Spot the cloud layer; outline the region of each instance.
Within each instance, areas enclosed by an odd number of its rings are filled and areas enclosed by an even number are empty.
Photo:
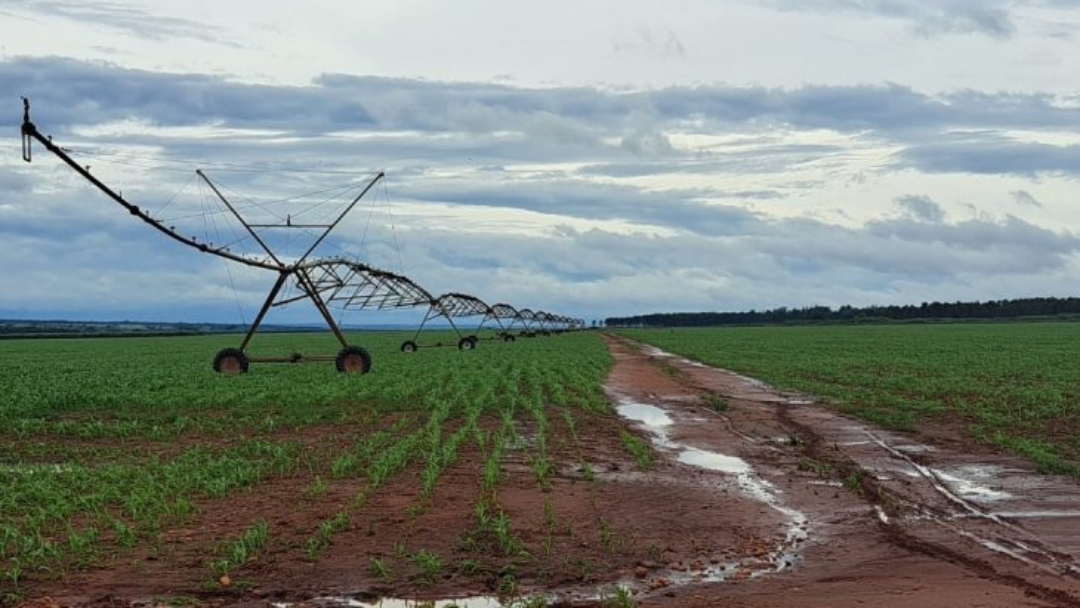
[[[193,168],[202,167],[253,211],[260,205],[362,180],[374,170],[387,169],[388,185],[347,220],[331,251],[361,252],[368,262],[406,272],[435,292],[453,290],[580,315],[601,316],[659,311],[882,303],[1056,295],[1075,268],[1080,243],[1070,227],[1053,223],[1064,189],[1077,171],[1077,143],[1062,135],[1080,124],[1077,106],[1050,94],[961,91],[932,96],[898,84],[777,88],[707,85],[628,90],[576,87],[530,87],[325,74],[304,87],[251,84],[209,75],[150,72],[60,58],[22,58],[0,62],[0,88],[32,97],[35,122],[134,201],[213,239],[202,213],[210,203],[192,182]],[[258,304],[267,278],[176,248],[125,215],[40,151],[32,166],[20,165],[13,145],[0,150],[0,237],[11,273],[0,277],[0,314],[159,318],[177,315],[235,321],[232,284],[246,307]],[[679,39],[652,36],[636,41],[678,56]],[[815,3],[818,9],[866,10],[862,3]],[[971,184],[966,193],[955,192],[956,183]]]

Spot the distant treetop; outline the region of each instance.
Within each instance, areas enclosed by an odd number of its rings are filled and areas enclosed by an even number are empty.
[[[933,320],[1012,319],[1030,317],[1060,317],[1070,315],[1080,315],[1080,298],[1052,298],[1048,297],[980,302],[930,303],[924,302],[920,305],[871,306],[860,308],[845,305],[835,309],[825,306],[794,308],[781,307],[767,311],[658,313],[624,317],[609,317],[604,321],[607,327],[692,327],[730,325],[802,324],[827,322],[844,323]]]

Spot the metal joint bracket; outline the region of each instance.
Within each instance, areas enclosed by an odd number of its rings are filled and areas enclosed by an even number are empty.
[[[22,157],[24,161],[31,162],[32,156],[31,142],[32,142],[31,134],[34,130],[34,127],[30,120],[29,113],[29,101],[27,97],[22,97],[24,108],[24,117],[22,127]]]

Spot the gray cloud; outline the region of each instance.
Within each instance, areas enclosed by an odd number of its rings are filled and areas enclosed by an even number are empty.
[[[409,231],[406,263],[420,274],[444,260],[469,260],[427,279],[443,290],[466,284],[499,299],[542,302],[546,306],[580,310],[602,309],[632,312],[647,310],[739,309],[813,302],[837,306],[845,303],[904,302],[927,298],[948,300],[996,293],[983,286],[989,276],[995,284],[1031,284],[1030,277],[1060,277],[1068,268],[1068,261],[1080,251],[1080,238],[1071,234],[1054,232],[1008,216],[1000,220],[975,220],[931,226],[911,219],[874,222],[862,228],[846,228],[806,219],[759,221],[738,235],[712,236],[701,234],[676,237],[562,229],[548,239],[490,234],[461,239],[443,238],[438,230]],[[572,276],[574,289],[554,291],[539,286],[565,283]],[[1049,278],[1042,289],[1053,289]]]
[[[855,134],[869,132],[894,140],[944,129],[1060,128],[1077,124],[1080,109],[1059,106],[1053,96],[1038,94],[990,94],[967,91],[932,97],[898,85],[806,86],[795,89],[711,86],[677,87],[635,92],[617,92],[580,88],[531,89],[489,84],[449,83],[326,74],[304,87],[243,84],[212,76],[156,73],[54,58],[36,59],[23,58],[0,63],[0,86],[31,95],[56,129],[135,117],[164,125],[214,124],[222,127],[287,129],[302,134],[359,129],[371,132],[412,130],[441,133],[488,134],[503,130],[557,143],[596,147],[604,135],[659,139],[667,129],[693,122],[697,128],[724,130],[741,129],[756,132],[769,125],[807,129],[828,129]]]
[[[428,180],[398,189],[399,195],[412,199],[473,205],[496,208],[511,208],[576,218],[600,220],[623,220],[644,225],[659,226],[712,235],[741,233],[762,220],[758,216],[738,207],[707,203],[700,200],[701,192],[691,190],[655,192],[645,192],[625,186],[584,183],[574,181],[540,179],[536,180],[518,180],[505,184],[480,185],[472,183],[459,184]]]
[[[630,52],[639,53],[662,59],[681,58],[685,57],[686,53],[684,45],[675,32],[669,29],[658,32],[647,26],[642,25],[637,28],[632,36],[618,40],[613,44],[615,52],[620,53]]]
[[[944,212],[940,206],[928,196],[922,195],[908,195],[896,199],[896,204],[912,217],[917,220],[925,222],[936,223],[941,222],[944,218]]]
[[[5,192],[9,194],[23,194],[30,191],[34,181],[24,172],[20,172],[16,171],[11,168],[0,165],[0,192]]]
[[[962,33],[978,33],[998,38],[1008,38],[1018,30],[1010,11],[1016,3],[1000,0],[769,0],[767,4],[784,11],[842,12],[902,20],[910,24],[914,31],[927,36]]]
[[[963,92],[931,97],[900,86],[803,87],[789,90],[754,87],[677,87],[641,92],[616,92],[579,88],[527,89],[508,86],[327,75],[304,87],[241,84],[213,76],[161,74],[63,59],[17,59],[0,63],[0,87],[32,97],[36,121],[51,133],[65,137],[80,126],[135,119],[154,125],[242,130],[265,129],[281,134],[237,133],[231,138],[168,138],[169,152],[194,158],[282,158],[288,148],[291,164],[317,163],[320,168],[381,167],[409,171],[425,163],[503,166],[513,163],[580,163],[582,176],[624,177],[673,174],[780,173],[813,164],[844,170],[848,148],[833,144],[794,144],[760,136],[770,130],[831,130],[850,135],[852,143],[898,146],[893,169],[909,167],[932,173],[1075,173],[1080,165],[1078,148],[1012,140],[1001,134],[1007,130],[1054,131],[1073,128],[1080,120],[1080,108],[1060,105],[1054,95]],[[702,134],[747,134],[746,141],[693,152],[675,148],[670,137],[689,123]],[[95,137],[95,144],[162,146],[160,136]],[[362,141],[343,137],[342,133],[361,134]]]
[[[187,38],[236,47],[240,46],[227,38],[227,33],[216,27],[188,20],[156,14],[124,4],[89,0],[7,0],[6,5],[0,9],[0,14],[15,15],[40,15],[44,17],[57,17],[85,24],[90,23],[134,36],[156,40]]]
[[[1017,205],[1040,208],[1043,208],[1043,204],[1032,195],[1032,194],[1025,190],[1010,191],[1010,196],[1013,198]]]
[[[1032,176],[1042,173],[1076,174],[1080,165],[1080,145],[1061,146],[1048,144],[1015,141],[993,134],[952,137],[930,143],[916,144],[904,149],[899,155],[899,163],[903,166],[913,167],[928,173],[1010,174]]]
[[[408,273],[433,292],[464,290],[490,300],[503,300],[579,314],[627,314],[645,310],[738,309],[817,303],[831,305],[1000,296],[1003,284],[1034,286],[1033,277],[1043,277],[1044,296],[1080,250],[1080,238],[1068,233],[1051,231],[1012,217],[932,224],[916,219],[877,221],[854,229],[806,219],[773,219],[739,210],[696,210],[717,228],[670,236],[557,227],[546,235],[462,231],[452,224],[398,222],[394,231],[383,221],[374,223],[365,239],[364,260]],[[160,238],[123,214],[108,214],[109,204],[94,205],[85,195],[35,194],[40,210],[56,206],[59,219],[41,219],[34,228],[32,212],[20,225],[0,220],[0,238],[5,244],[5,258],[20,260],[20,271],[0,278],[0,312],[17,309],[28,301],[49,302],[56,312],[97,309],[177,311],[186,306],[188,317],[236,320],[228,270],[216,260],[162,243]],[[250,314],[260,301],[267,277],[235,268],[240,301]],[[86,227],[77,215],[62,217],[69,207],[100,208],[108,218]],[[347,250],[358,250],[360,231],[345,231],[338,245]],[[301,306],[275,320],[313,320],[311,312]],[[671,213],[685,215],[678,222],[692,221],[694,210],[685,207]],[[607,204],[617,206],[621,197],[613,196]]]

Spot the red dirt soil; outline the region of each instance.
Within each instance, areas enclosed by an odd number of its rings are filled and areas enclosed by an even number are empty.
[[[548,489],[537,482],[525,445],[507,451],[494,501],[508,517],[518,546],[507,554],[490,534],[478,534],[474,509],[480,495],[485,455],[468,440],[428,501],[419,498],[419,465],[394,478],[361,504],[347,507],[364,485],[362,480],[335,480],[316,499],[304,495],[312,477],[278,478],[228,500],[199,503],[196,518],[166,536],[158,550],[129,553],[57,580],[31,581],[27,606],[87,605],[146,606],[181,596],[206,605],[345,605],[349,599],[376,604],[378,597],[442,598],[544,594],[563,604],[593,605],[617,583],[628,587],[641,606],[873,606],[880,608],[907,606],[1080,606],[1080,525],[1080,487],[1075,480],[1035,474],[1029,463],[976,449],[953,428],[917,438],[879,430],[845,417],[805,396],[777,391],[753,380],[605,335],[616,363],[605,387],[618,412],[653,423],[649,426],[611,413],[575,413],[575,435],[560,415],[551,415],[548,451],[555,465]],[[221,543],[261,518],[269,524],[271,541],[255,563],[232,575],[228,589],[217,583],[209,565]],[[306,560],[304,542],[322,521],[346,507],[351,520],[315,561]],[[655,444],[654,465],[642,470],[624,444],[627,428],[644,444]],[[439,556],[444,564],[433,581],[410,556],[424,550]],[[387,564],[393,576],[379,577],[371,568],[373,558]],[[517,432],[528,441],[536,432],[522,424]]]

